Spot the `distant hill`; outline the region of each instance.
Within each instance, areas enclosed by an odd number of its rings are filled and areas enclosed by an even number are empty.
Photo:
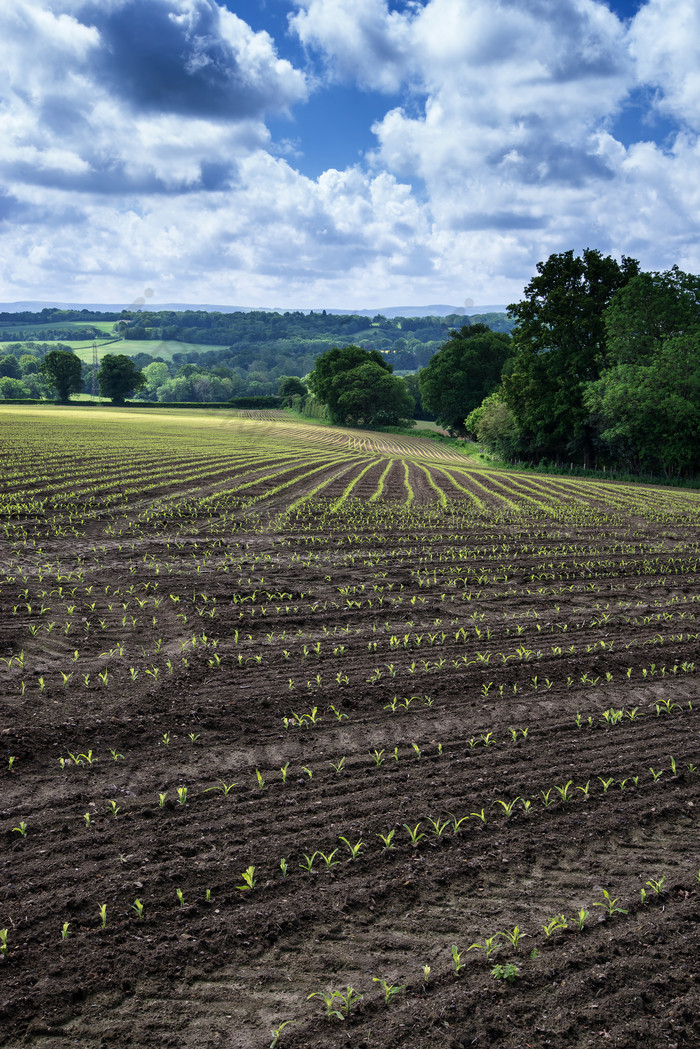
[[[305,314],[323,312],[324,308],[296,310],[278,307],[250,307],[208,304],[174,303],[156,304],[149,301],[115,304],[93,303],[75,303],[29,300],[0,303],[0,312],[38,312],[44,309],[83,310],[99,312],[144,311],[184,311],[189,310],[224,313],[273,312],[279,313],[294,312]],[[401,317],[418,317],[458,315],[468,315],[505,312],[506,306],[491,304],[464,308],[441,304],[424,306],[384,307],[369,309],[343,309],[326,307],[325,312],[335,315],[351,315],[371,317],[381,315],[388,318]]]

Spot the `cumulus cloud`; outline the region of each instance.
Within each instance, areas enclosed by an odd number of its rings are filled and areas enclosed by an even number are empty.
[[[0,277],[2,298],[130,299],[152,285],[158,299],[294,306],[371,306],[393,302],[505,302],[518,298],[537,261],[556,251],[588,247],[635,255],[647,266],[700,269],[700,146],[698,141],[700,16],[695,0],[645,0],[635,18],[624,24],[602,0],[353,0],[290,0],[290,28],[308,55],[308,70],[280,55],[285,42],[253,30],[219,0],[18,0],[0,7],[2,102],[0,106]],[[373,127],[375,148],[347,170],[329,168],[313,180],[294,168],[305,142],[273,142],[266,115],[299,109],[313,90],[331,90],[339,82],[376,94],[385,107]],[[675,130],[666,141],[619,142],[614,127],[632,93],[647,95]]]

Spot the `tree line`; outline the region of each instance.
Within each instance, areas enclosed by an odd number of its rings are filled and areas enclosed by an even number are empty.
[[[399,379],[384,355],[355,346],[334,349],[320,356],[307,380],[310,392],[334,422],[390,425],[417,414],[430,414],[453,435],[473,436],[493,455],[504,460],[596,468],[608,466],[667,476],[695,476],[700,468],[700,278],[674,267],[666,272],[644,272],[636,260],[624,256],[620,261],[589,248],[578,257],[573,251],[555,254],[539,264],[522,300],[507,307],[513,324],[511,336],[478,322],[450,330],[449,338],[417,375]]]

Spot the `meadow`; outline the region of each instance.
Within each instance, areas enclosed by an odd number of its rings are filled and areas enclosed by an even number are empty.
[[[1,407],[4,464],[0,504],[3,551],[0,584],[0,954],[1,1044],[56,1049],[110,1045],[297,1049],[494,1046],[506,1049],[700,1045],[699,634],[700,492],[520,474],[477,466],[457,450],[428,439],[302,424],[278,412]]]

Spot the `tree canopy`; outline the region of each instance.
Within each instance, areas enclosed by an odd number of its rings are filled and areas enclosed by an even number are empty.
[[[512,343],[508,334],[491,331],[486,325],[480,323],[466,326],[450,332],[450,338],[419,374],[419,384],[424,407],[435,414],[439,423],[453,433],[465,433],[464,417],[480,404],[483,399],[499,385],[503,367],[512,352]]]
[[[80,392],[82,385],[82,367],[81,360],[69,350],[53,350],[46,354],[41,365],[41,371],[48,383],[55,388],[61,403],[68,403],[71,392]]]
[[[147,379],[130,358],[121,354],[106,354],[102,359],[98,373],[98,383],[101,396],[109,397],[113,403],[118,405],[123,404],[125,399],[135,391],[146,385]]]
[[[537,274],[526,287],[524,300],[508,307],[508,312],[516,321],[513,333],[515,356],[504,376],[504,397],[519,427],[525,453],[535,457],[550,456],[556,459],[580,455],[587,462],[593,451],[593,433],[583,399],[586,384],[599,378],[607,359],[604,312],[615,292],[626,285],[639,271],[639,263],[625,256],[620,263],[596,250],[586,249],[580,257],[572,251],[551,255],[548,260],[537,264]]]
[[[308,377],[309,390],[326,406],[330,419],[336,423],[392,424],[411,414],[414,403],[404,381],[392,375],[392,368],[377,350],[365,350],[357,346],[351,345],[341,348],[335,347],[317,358],[315,367]]]

